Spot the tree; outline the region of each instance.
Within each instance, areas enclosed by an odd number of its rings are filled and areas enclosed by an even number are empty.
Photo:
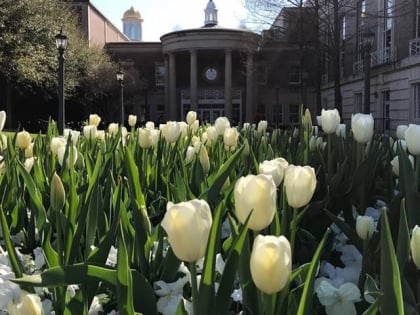
[[[103,90],[97,89],[93,91],[88,88],[89,84],[103,75],[112,72],[117,68],[111,62],[107,54],[97,47],[89,47],[86,37],[82,34],[77,22],[76,15],[72,12],[68,3],[57,0],[3,0],[0,9],[0,77],[9,83],[8,90],[12,87],[24,93],[37,93],[41,91],[46,100],[56,97],[58,60],[55,44],[55,36],[62,28],[64,33],[69,37],[69,43],[65,54],[66,62],[65,89],[67,97],[79,98],[78,90],[85,93],[81,96],[99,97],[108,93],[106,85]],[[9,119],[12,113],[11,100],[7,99],[7,110]],[[111,80],[111,78],[100,77],[102,81]]]

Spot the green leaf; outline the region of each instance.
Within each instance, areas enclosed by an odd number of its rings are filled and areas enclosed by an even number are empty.
[[[44,226],[46,222],[48,222],[46,211],[42,201],[42,195],[35,183],[33,179],[28,173],[20,162],[16,164],[20,174],[23,178],[27,188],[30,196],[36,208],[36,224],[38,231],[42,231]]]
[[[222,214],[225,209],[225,202],[221,202],[217,208],[215,212],[207,245],[206,253],[205,258],[201,280],[201,284],[199,290],[199,297],[198,308],[199,314],[209,314],[213,308],[214,298],[215,265],[215,261],[218,248],[218,242],[220,238],[220,233]]]
[[[403,274],[405,265],[408,260],[409,262],[410,252],[410,236],[406,214],[405,205],[405,199],[402,199],[401,202],[400,211],[399,226],[398,233],[397,254],[398,264],[401,274]]]
[[[388,221],[387,213],[385,209],[381,209],[381,251],[380,262],[381,260],[380,269],[381,289],[383,293],[383,297],[381,300],[381,314],[386,315],[404,315],[404,307],[400,274],[397,258],[395,252],[391,233]]]
[[[16,276],[17,277],[22,277],[23,273],[23,267],[17,255],[15,248],[12,243],[8,226],[2,205],[0,205],[0,224],[1,230],[3,233],[3,237],[6,247],[6,249],[8,253],[8,257],[12,266],[12,269]]]
[[[324,235],[315,252],[311,262],[307,276],[305,282],[303,290],[302,295],[297,313],[299,315],[309,315],[313,313],[313,302],[314,282],[316,274],[318,270],[319,263],[320,257],[326,242],[330,233],[330,229],[328,228]]]
[[[213,173],[208,177],[209,188],[200,195],[199,199],[206,199],[210,204],[214,204],[215,201],[229,175],[234,167],[236,166],[239,159],[245,146],[243,144],[242,147],[235,152],[228,160],[221,165],[217,173]]]
[[[116,265],[117,279],[117,291],[118,309],[121,314],[126,315],[134,313],[133,298],[133,281],[131,273],[129,270],[129,263],[127,250],[126,246],[124,233],[122,224],[120,224],[118,239],[117,266]],[[125,209],[121,209],[121,214],[127,216]]]

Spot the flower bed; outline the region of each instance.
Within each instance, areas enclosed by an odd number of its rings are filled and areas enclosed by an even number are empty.
[[[342,126],[337,110],[323,110],[318,126],[313,126],[308,110],[302,117],[299,128],[267,131],[267,122],[262,121],[257,125],[231,126],[227,118],[219,117],[213,125],[200,124],[194,112],[189,112],[185,122],[169,122],[157,128],[150,122],[137,130],[135,115],[129,118],[130,131],[112,123],[106,131],[97,129],[101,118],[92,114],[82,131],[66,130],[63,136],[58,135],[55,123],[50,123],[46,134],[34,136],[23,131],[1,138],[0,213],[1,240],[0,255],[0,309],[13,314],[100,314],[243,314],[375,314],[408,314],[417,310],[417,267],[420,263],[420,234],[416,226],[420,221],[418,183],[420,171],[418,156],[418,126],[399,126],[396,139],[373,133],[373,116],[358,114],[353,116],[351,127]],[[0,115],[0,128],[4,125],[5,115],[4,111]]]

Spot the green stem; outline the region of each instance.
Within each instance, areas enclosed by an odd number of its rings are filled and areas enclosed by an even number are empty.
[[[415,172],[416,184],[417,184],[420,177],[420,155],[416,155],[415,158]]]
[[[190,263],[191,282],[192,290],[192,299],[193,311],[193,315],[198,315],[198,292],[197,273],[196,267],[196,263],[195,261]]]
[[[290,241],[291,248],[292,258],[293,256],[295,243],[296,237],[297,228],[298,210],[297,208],[293,208],[292,211],[293,211],[293,215],[291,223],[291,229],[290,234],[291,232]]]
[[[264,306],[264,313],[262,314],[269,315],[274,315],[276,307],[275,308],[276,300],[276,294],[270,294],[262,293],[262,298]]]
[[[332,143],[331,145],[332,139],[332,134],[328,134],[328,178],[331,179],[332,177],[333,172],[332,155]]]
[[[59,266],[62,266],[63,264],[63,255],[62,251],[63,247],[61,235],[62,235],[61,231],[60,216],[60,212],[58,211],[56,211],[56,230],[57,244],[58,262]]]

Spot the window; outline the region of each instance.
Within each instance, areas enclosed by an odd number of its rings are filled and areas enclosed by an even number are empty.
[[[279,127],[283,122],[283,108],[281,104],[273,104],[272,109],[272,122],[274,126]]]
[[[293,65],[293,64],[289,66],[289,83],[292,84],[299,84],[301,80],[300,72],[300,68],[299,65]]]
[[[420,119],[420,83],[414,83],[416,84],[412,84],[412,105],[414,117],[416,119]]]
[[[345,41],[346,39],[346,17],[344,14],[341,18],[341,26],[342,36],[342,40]]]
[[[382,91],[381,95],[382,103],[383,125],[383,131],[389,131],[390,127],[390,90],[385,90],[386,91]]]
[[[393,4],[392,0],[384,0],[384,14],[383,35],[383,46],[384,48],[389,47],[391,47],[392,37],[391,39],[392,23],[392,8]]]
[[[361,113],[363,108],[362,106],[363,96],[362,98],[363,94],[360,92],[358,92],[354,94],[354,112],[357,113]]]
[[[289,123],[291,124],[295,124],[299,123],[299,105],[297,104],[290,104],[289,107]]]
[[[165,68],[166,67],[162,64],[158,63],[155,66],[155,77],[156,85],[157,87],[164,86]]]

